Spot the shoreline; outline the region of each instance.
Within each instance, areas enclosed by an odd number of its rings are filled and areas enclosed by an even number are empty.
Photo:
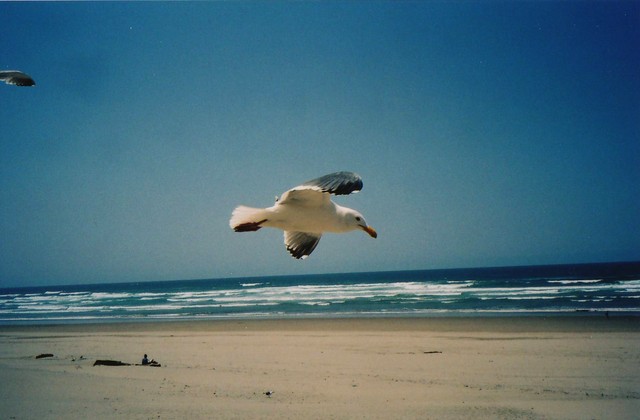
[[[640,332],[640,316],[604,316],[571,314],[547,316],[540,315],[530,316],[479,316],[475,317],[457,316],[417,317],[367,317],[303,318],[235,319],[206,319],[202,320],[148,321],[42,324],[21,324],[0,325],[0,333],[25,330],[25,332],[43,330],[66,332],[79,332],[90,330],[98,332],[119,331],[123,329],[131,331],[161,331],[165,330],[217,332],[237,329],[255,331],[297,330],[304,331],[314,331],[327,329],[329,324],[332,331],[360,330],[365,331],[395,331],[400,330],[433,332],[442,331],[515,332],[553,331],[558,332]]]

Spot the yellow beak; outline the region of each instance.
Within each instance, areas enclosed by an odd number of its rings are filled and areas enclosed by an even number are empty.
[[[361,226],[362,229],[372,237],[375,238],[377,238],[377,233],[375,229],[369,226]]]

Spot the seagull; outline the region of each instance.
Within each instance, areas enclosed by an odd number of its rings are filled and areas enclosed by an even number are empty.
[[[355,173],[342,171],[326,175],[306,182],[285,192],[279,200],[276,196],[276,204],[267,208],[253,208],[241,205],[235,208],[229,223],[231,228],[236,232],[249,232],[256,231],[265,226],[284,230],[284,242],[287,250],[295,259],[304,259],[310,255],[316,247],[324,232],[343,233],[359,229],[363,230],[373,238],[377,238],[377,232],[368,225],[361,213],[355,210],[338,205],[331,200],[330,195],[346,195],[360,191],[363,185],[361,177]]]
[[[4,70],[0,72],[0,81],[4,81],[6,84],[20,86],[35,86],[35,81],[28,75],[20,71],[14,70]]]

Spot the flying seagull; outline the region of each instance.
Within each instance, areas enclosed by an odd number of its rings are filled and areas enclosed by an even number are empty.
[[[231,228],[238,232],[247,232],[256,231],[264,227],[278,228],[284,230],[284,241],[286,248],[295,259],[303,259],[309,256],[315,248],[324,232],[342,233],[360,229],[368,233],[371,237],[376,238],[377,234],[375,230],[367,224],[363,216],[358,211],[338,205],[331,200],[330,194],[339,195],[347,195],[361,190],[363,185],[361,177],[353,172],[336,172],[306,182],[285,192],[279,200],[276,196],[276,204],[267,208],[254,208],[243,206],[236,207],[229,222]]]
[[[4,81],[6,84],[20,86],[35,86],[35,81],[28,75],[20,71],[14,70],[5,70],[0,72],[0,81]]]

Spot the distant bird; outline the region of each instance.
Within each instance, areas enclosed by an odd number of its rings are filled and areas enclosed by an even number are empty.
[[[28,75],[20,71],[14,70],[5,70],[0,72],[0,81],[4,81],[6,84],[20,86],[35,86],[35,81]]]
[[[316,247],[324,232],[342,233],[360,229],[368,233],[371,237],[376,238],[378,233],[368,225],[363,216],[358,211],[335,204],[330,198],[330,194],[341,195],[347,195],[361,190],[363,185],[362,180],[359,175],[351,172],[337,172],[311,180],[284,193],[280,199],[276,198],[276,202],[272,207],[264,208],[252,208],[244,206],[237,206],[232,214],[229,224],[236,232],[245,232],[256,231],[263,227],[272,227],[284,230],[284,241],[286,248],[295,259],[303,259],[309,256]]]
[[[269,397],[271,397],[273,395],[274,391],[267,391],[263,393],[265,394],[265,395]]]

